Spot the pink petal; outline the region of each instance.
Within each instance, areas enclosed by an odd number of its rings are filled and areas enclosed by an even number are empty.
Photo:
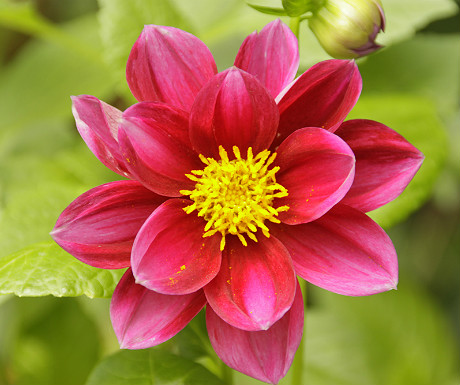
[[[207,285],[204,289],[209,304],[218,315],[226,322],[238,328],[251,331],[260,330],[266,330],[284,315],[287,310],[291,307],[295,292],[295,276],[290,256],[282,244],[276,238],[266,238],[259,233],[259,243],[250,241],[246,247],[241,244],[237,237],[227,235],[226,239],[227,243],[222,254],[222,263],[220,271],[216,278]]]
[[[142,225],[149,216],[165,199],[146,189],[137,182],[123,180],[102,185],[92,189],[80,196],[67,207],[60,216],[51,234],[54,240],[64,249],[81,261],[92,266],[109,269],[123,268],[130,266],[130,257],[132,245],[137,234]]]
[[[79,96],[72,96],[72,110],[76,123],[78,131],[90,149],[101,162],[113,171],[123,176],[129,176],[119,149],[117,135],[118,124],[121,119],[122,112],[92,96],[88,95],[81,95]]]
[[[367,212],[382,206],[399,196],[414,176],[420,167],[424,159],[423,154],[408,142],[395,131],[380,123],[368,120],[351,120],[342,124],[336,133],[347,142],[354,152],[356,159],[356,175],[352,186],[342,202],[357,209]]]
[[[193,35],[176,28],[164,26],[146,25],[133,47],[128,60],[126,74],[129,87],[138,101],[157,101],[164,102],[188,111],[193,103],[196,95],[203,86],[217,71],[213,57],[206,45]]]
[[[276,206],[289,206],[289,211],[279,213],[279,219],[285,223],[290,224],[306,223],[315,220],[321,216],[342,199],[349,189],[353,181],[355,160],[353,153],[347,144],[337,136],[325,130],[313,127],[300,129],[293,133],[279,146],[275,163],[281,168],[277,175],[277,181],[288,190],[288,196],[276,199]]]
[[[142,102],[134,105],[123,113],[123,118],[119,131],[120,148],[126,160],[126,164],[132,176],[154,192],[167,196],[181,196],[179,189],[193,189],[195,184],[184,175],[195,169],[202,169],[203,165],[198,156],[191,148],[188,138],[188,114],[180,109],[161,103]]]
[[[184,328],[199,312],[205,306],[206,300],[202,290],[186,295],[166,295],[157,293],[135,283],[131,269],[128,269],[118,284],[113,295],[110,308],[112,324],[121,348],[130,349],[143,349],[158,345],[168,340]]]
[[[217,354],[226,365],[249,376],[268,383],[275,384],[286,375],[293,361],[295,353],[300,344],[303,332],[304,314],[304,309],[301,291],[297,283],[296,294],[291,308],[282,318],[265,331],[245,331],[234,327],[228,324],[217,315],[209,305],[206,310],[206,318],[209,337],[212,345]]]
[[[213,279],[219,271],[221,260],[220,242],[221,238],[220,233],[210,237],[203,238],[205,223],[203,219],[193,214],[186,214],[182,209],[192,202],[182,199],[170,199],[158,208],[147,220],[139,232],[133,247],[131,261],[133,272],[137,282],[152,290],[165,294],[188,294],[201,288]]]
[[[292,226],[283,225],[273,226],[270,230],[288,249],[292,257],[297,274],[308,281],[327,290],[344,295],[357,296],[374,294],[396,288],[398,277],[398,265],[396,252],[390,239],[384,231],[365,214],[358,210],[344,205],[337,205],[321,218],[311,223]]]
[[[357,67],[354,61],[338,60],[328,60],[317,64],[300,76],[284,94],[279,96],[280,125],[278,134],[274,144],[277,145],[293,132],[301,127],[320,127],[332,132],[336,130],[354,106],[359,97],[362,86],[362,81]]]
[[[196,151],[204,155],[219,159],[218,146],[222,145],[228,152],[232,154],[232,146],[237,145],[244,155],[249,147],[253,148],[254,154],[269,147],[276,133],[279,118],[278,110],[273,98],[269,95],[266,89],[253,76],[235,67],[233,67],[215,76],[200,92],[192,108],[190,119],[190,139]]]
[[[248,36],[241,46],[236,58],[234,65],[255,76],[269,91],[274,99],[295,77],[299,63],[299,52],[297,39],[286,24],[285,24],[278,19],[266,25],[259,34],[255,33]]]

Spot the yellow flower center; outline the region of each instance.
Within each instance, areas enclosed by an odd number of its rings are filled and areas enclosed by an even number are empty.
[[[207,166],[202,170],[193,170],[185,176],[196,183],[194,191],[180,190],[181,194],[189,196],[193,203],[183,209],[188,214],[197,211],[199,217],[203,217],[207,222],[204,231],[203,237],[211,236],[220,232],[222,236],[220,247],[222,251],[225,246],[225,236],[229,234],[236,235],[244,246],[248,246],[245,235],[257,243],[256,233],[259,227],[266,237],[270,236],[268,227],[263,223],[267,220],[276,223],[281,223],[277,217],[280,212],[289,210],[289,206],[273,207],[273,199],[288,196],[288,191],[276,181],[275,175],[280,167],[269,168],[276,156],[276,152],[270,155],[270,151],[265,150],[254,156],[251,146],[248,150],[246,159],[242,158],[238,147],[234,146],[233,151],[235,159],[229,160],[228,155],[223,147],[219,145],[219,154],[221,159],[217,161],[212,158],[207,158],[200,154],[200,159]]]

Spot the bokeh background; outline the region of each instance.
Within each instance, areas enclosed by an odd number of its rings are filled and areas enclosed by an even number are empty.
[[[209,45],[220,70],[232,65],[236,53],[245,36],[276,17],[258,13],[241,0],[0,0],[0,294],[0,385],[36,385],[131,384],[100,379],[100,363],[119,350],[110,324],[108,307],[110,294],[120,274],[78,270],[68,266],[78,263],[54,245],[48,235],[61,211],[77,196],[90,188],[119,178],[97,161],[78,135],[71,113],[70,95],[91,94],[123,110],[134,102],[126,83],[123,72],[130,49],[145,24],[171,25],[190,31]],[[348,298],[309,286],[305,336],[305,384],[326,385],[458,385],[460,381],[460,302],[460,21],[458,0],[382,0],[387,18],[386,32],[377,40],[387,46],[379,52],[358,61],[364,82],[362,97],[350,116],[377,120],[395,129],[424,152],[426,159],[419,173],[401,197],[371,215],[388,231],[397,249],[400,263],[400,281],[398,290],[365,298]],[[207,356],[209,349],[200,314],[195,321],[162,349],[180,354],[217,372],[215,361]],[[316,62],[329,58],[316,41],[305,22],[300,29],[301,73]],[[260,382],[236,373],[235,384],[256,384]],[[260,0],[260,4],[281,4],[275,0]],[[142,352],[124,352],[137,360]],[[280,384],[289,382],[289,375]]]

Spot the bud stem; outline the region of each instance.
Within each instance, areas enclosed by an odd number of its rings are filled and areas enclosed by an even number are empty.
[[[234,383],[233,378],[233,374],[232,369],[228,367],[225,363],[221,362],[221,373],[222,379],[226,385],[233,385]]]
[[[299,35],[300,17],[298,16],[296,17],[291,17],[290,20],[289,26],[291,30],[297,38],[298,41],[299,39]]]

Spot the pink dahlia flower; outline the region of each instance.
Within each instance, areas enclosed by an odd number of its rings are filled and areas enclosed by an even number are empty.
[[[80,134],[94,154],[109,168],[127,179],[98,186],[77,198],[60,216],[51,235],[59,245],[84,263],[104,269],[128,268],[115,290],[111,304],[111,320],[122,349],[146,348],[162,343],[178,333],[206,305],[207,326],[211,343],[222,360],[232,368],[269,383],[275,383],[287,373],[301,339],[303,327],[303,302],[296,276],[335,293],[357,296],[373,294],[395,288],[398,272],[396,252],[387,234],[365,214],[391,201],[402,192],[422,163],[423,155],[396,132],[382,124],[367,120],[343,121],[356,102],[361,90],[361,78],[354,61],[331,60],[317,64],[294,81],[299,61],[297,41],[286,25],[277,20],[247,37],[239,51],[233,67],[218,74],[211,53],[199,39],[177,28],[147,25],[131,51],[127,65],[127,82],[139,102],[122,112],[90,95],[73,97],[73,111]]]

